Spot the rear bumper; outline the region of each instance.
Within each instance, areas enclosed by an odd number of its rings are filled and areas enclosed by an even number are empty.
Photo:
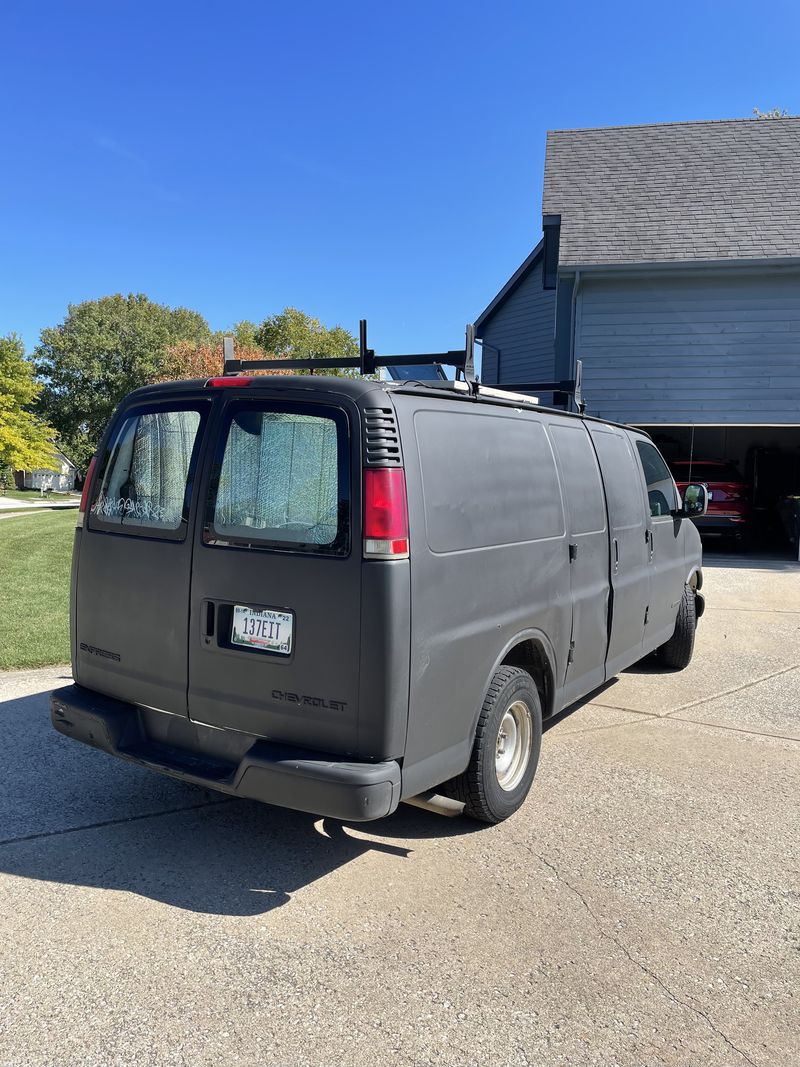
[[[215,734],[222,743],[227,735],[183,718],[145,709],[107,697],[76,684],[52,692],[51,717],[55,729],[64,735],[156,771],[232,795],[348,821],[365,821],[380,818],[394,811],[400,800],[401,772],[395,760],[372,763],[343,761],[332,756],[238,735],[240,752],[235,745],[213,744]]]

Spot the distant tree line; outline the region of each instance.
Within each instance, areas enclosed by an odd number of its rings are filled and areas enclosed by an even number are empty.
[[[27,358],[21,341],[14,333],[0,340],[0,468],[29,469],[50,464],[54,444],[70,457],[83,473],[116,406],[128,392],[143,385],[166,381],[209,377],[222,372],[222,332],[213,332],[202,315],[187,308],[173,308],[154,302],[142,294],[118,294],[69,306],[66,318],[56,326],[45,328],[31,358]],[[288,308],[257,323],[242,320],[225,333],[234,335],[237,358],[302,358],[310,356],[358,356],[356,337],[341,326],[325,327],[320,321],[295,308]],[[277,370],[262,373],[286,374],[290,372]]]

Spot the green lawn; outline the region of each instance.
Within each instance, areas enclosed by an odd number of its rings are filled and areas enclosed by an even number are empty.
[[[74,509],[36,514],[22,514],[0,520],[0,669],[29,668],[70,661],[68,613],[71,555],[76,516]]]
[[[80,493],[70,493],[52,492],[48,493],[43,497],[39,490],[27,490],[13,489],[9,488],[5,493],[0,494],[3,499],[24,501],[28,503],[37,503],[43,499],[48,500],[57,501],[75,499],[80,497]]]

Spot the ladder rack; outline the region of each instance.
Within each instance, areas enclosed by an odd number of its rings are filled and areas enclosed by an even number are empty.
[[[223,375],[234,375],[251,370],[266,370],[289,369],[299,370],[356,369],[362,374],[373,374],[379,367],[404,366],[419,366],[435,364],[454,367],[457,374],[461,374],[466,382],[474,380],[474,326],[470,323],[466,328],[466,341],[464,349],[438,353],[380,356],[367,346],[367,322],[363,318],[359,324],[359,357],[319,357],[253,360],[240,360],[233,357],[233,339],[226,337],[223,342],[224,358]]]
[[[582,362],[576,360],[576,378],[545,382],[505,383],[504,389],[482,386],[475,374],[474,363],[475,331],[473,323],[466,326],[465,349],[438,353],[380,356],[367,346],[367,322],[363,318],[359,324],[359,358],[317,356],[305,358],[239,360],[234,357],[234,342],[232,336],[223,339],[224,376],[237,375],[252,370],[299,370],[354,369],[365,375],[372,374],[381,367],[441,365],[455,368],[456,377],[453,388],[477,397],[481,394],[536,404],[539,398],[518,392],[525,389],[526,393],[561,392],[571,396],[579,413],[584,414],[585,404],[582,395]],[[442,388],[447,382],[431,383],[431,388]]]

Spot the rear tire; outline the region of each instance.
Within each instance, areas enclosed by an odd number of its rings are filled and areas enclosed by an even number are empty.
[[[697,622],[695,595],[693,588],[686,584],[679,607],[673,636],[657,650],[658,657],[665,666],[678,670],[686,668],[692,659]]]
[[[462,775],[448,783],[441,791],[454,798],[463,801],[465,814],[486,823],[495,824],[509,817],[520,807],[528,795],[538,763],[542,734],[542,719],[541,704],[537,688],[531,675],[519,668],[504,666],[495,671],[481,710],[470,763]]]

